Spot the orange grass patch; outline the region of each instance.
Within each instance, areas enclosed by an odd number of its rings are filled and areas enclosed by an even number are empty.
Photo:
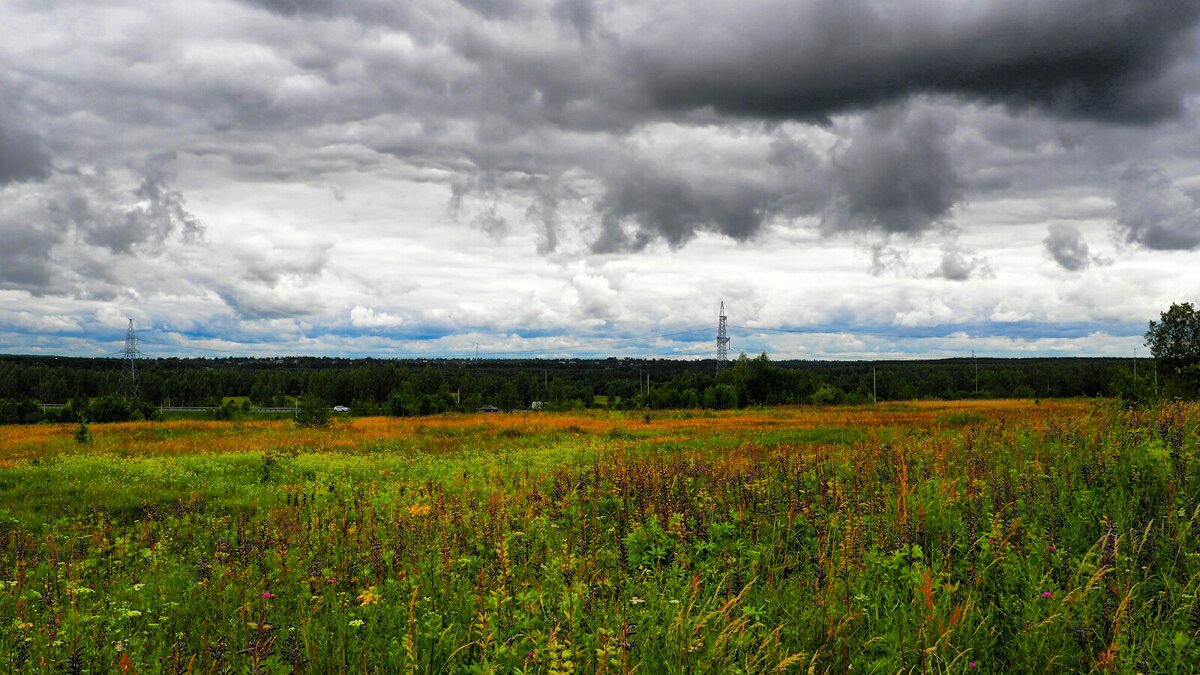
[[[205,453],[255,453],[278,449],[299,449],[307,451],[348,451],[375,442],[428,438],[433,449],[459,448],[467,437],[489,438],[551,433],[604,434],[616,429],[634,432],[651,440],[681,440],[702,435],[826,427],[932,427],[946,414],[973,411],[991,420],[1027,419],[1035,423],[1085,415],[1092,404],[1075,400],[1035,403],[1022,400],[991,401],[917,402],[876,406],[786,407],[737,411],[653,411],[647,422],[643,412],[584,411],[572,413],[455,414],[420,418],[354,418],[336,423],[328,429],[303,429],[286,420],[239,422],[217,421],[134,422],[92,425],[93,442],[85,447],[74,443],[75,425],[0,426],[0,461],[6,464],[54,452],[98,451],[137,455],[171,455]]]

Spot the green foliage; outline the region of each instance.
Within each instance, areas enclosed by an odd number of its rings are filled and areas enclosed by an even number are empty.
[[[75,432],[73,437],[76,443],[81,445],[85,445],[91,442],[92,437],[90,428],[85,420],[81,420]]]
[[[42,421],[45,417],[37,403],[27,398],[21,399],[0,399],[0,424],[32,424]]]
[[[326,402],[313,395],[305,395],[298,400],[294,417],[296,424],[303,428],[323,428],[330,425],[330,409]]]
[[[1145,342],[1156,360],[1181,388],[1183,393],[1193,397],[1200,394],[1200,312],[1190,303],[1173,303],[1167,311],[1160,313],[1160,321],[1150,321],[1145,337]]]
[[[1175,371],[1185,367],[1200,363],[1200,314],[1191,303],[1174,303],[1167,311],[1160,313],[1160,321],[1150,321],[1145,337],[1145,343],[1154,355],[1168,370]]]
[[[834,386],[827,384],[820,384],[809,398],[809,402],[815,405],[825,405],[838,403],[842,400],[844,393]]]
[[[114,395],[106,395],[92,400],[88,405],[86,416],[88,420],[99,423],[128,421],[134,417],[135,408],[124,398]]]
[[[507,409],[527,409],[533,401],[542,401],[546,410],[605,407],[612,408],[690,409],[805,404],[823,383],[843,392],[842,404],[871,400],[873,366],[877,371],[875,386],[880,400],[969,398],[975,390],[974,362],[964,359],[865,363],[810,361],[773,362],[765,355],[741,358],[717,375],[714,361],[611,359],[428,361],[358,360],[305,357],[278,359],[159,359],[141,372],[141,398],[156,405],[219,406],[226,401],[291,408],[302,391],[332,403],[355,402],[353,414],[430,415],[454,410],[473,411],[488,403]],[[72,403],[62,410],[50,413],[51,421],[73,422],[87,414],[88,399],[114,390],[120,370],[115,360],[0,355],[0,399]],[[979,359],[980,397],[1046,398],[1108,395],[1129,362],[1115,359]],[[708,391],[723,384],[733,387],[737,401],[731,406]],[[1183,367],[1163,386],[1199,381]],[[141,415],[152,418],[154,408],[146,408]],[[645,392],[645,377],[652,381],[649,393]]]
[[[1153,381],[1146,377],[1137,377],[1132,372],[1128,372],[1122,377],[1118,378],[1114,383],[1114,393],[1121,401],[1123,406],[1131,409],[1145,407],[1154,403],[1159,398],[1154,389]]]

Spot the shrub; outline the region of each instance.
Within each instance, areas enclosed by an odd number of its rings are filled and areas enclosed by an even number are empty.
[[[133,416],[133,407],[124,398],[114,395],[106,395],[91,401],[87,408],[87,419],[94,422],[116,422],[129,421]]]
[[[305,395],[298,400],[295,415],[295,421],[299,426],[307,428],[323,428],[330,425],[330,413],[329,408],[324,401],[313,395]]]

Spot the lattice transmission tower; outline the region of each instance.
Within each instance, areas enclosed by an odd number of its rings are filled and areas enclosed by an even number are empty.
[[[141,355],[138,347],[139,341],[135,331],[133,320],[129,319],[124,348],[122,354],[122,370],[118,384],[118,394],[126,399],[137,398],[139,387],[139,376],[137,368],[137,360]]]
[[[719,373],[728,360],[728,346],[730,339],[727,335],[727,318],[725,314],[723,301],[721,301],[718,328],[716,341],[717,345],[717,372]]]

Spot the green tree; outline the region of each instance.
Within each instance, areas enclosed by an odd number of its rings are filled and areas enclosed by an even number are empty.
[[[1187,392],[1194,395],[1199,390],[1200,378],[1200,314],[1191,303],[1172,304],[1166,312],[1160,313],[1160,321],[1150,321],[1145,337],[1145,343],[1149,348],[1157,363],[1165,367],[1166,372],[1175,377]]]
[[[310,394],[301,397],[297,403],[295,419],[299,426],[309,428],[320,428],[327,427],[330,422],[330,411],[328,406],[322,399]]]
[[[133,414],[133,409],[128,401],[118,396],[112,395],[106,395],[91,401],[88,406],[86,416],[89,421],[98,422],[119,422],[131,420]]]

